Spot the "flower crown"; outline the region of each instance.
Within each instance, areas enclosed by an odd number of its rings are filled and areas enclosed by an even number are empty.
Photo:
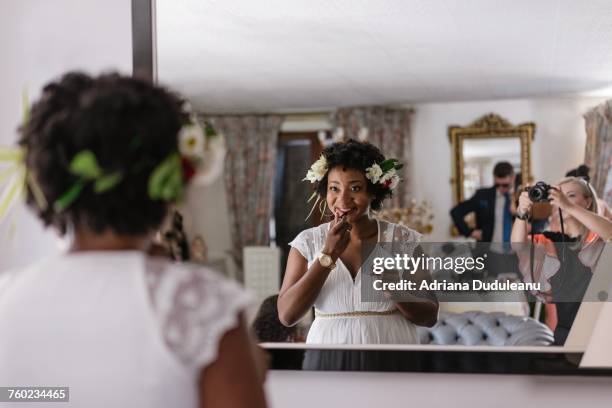
[[[366,168],[366,172],[365,177],[373,184],[379,184],[392,191],[396,189],[401,179],[396,172],[404,166],[396,159],[387,159],[379,163],[373,163],[370,167]],[[329,169],[328,163],[324,155],[321,155],[319,159],[313,163],[313,164],[307,172],[306,176],[302,181],[308,180],[312,183],[319,182],[325,177]]]
[[[366,172],[365,177],[374,184],[379,184],[393,192],[397,187],[401,179],[396,172],[404,166],[396,159],[386,159],[379,163],[373,163],[370,167],[366,168]],[[323,179],[329,170],[329,166],[326,157],[322,154],[317,161],[315,161],[307,172],[306,176],[302,181],[308,180],[312,183],[318,183]],[[326,200],[322,200],[316,191],[309,197],[308,203],[317,197],[306,219],[310,218],[318,203],[322,218],[327,204]]]

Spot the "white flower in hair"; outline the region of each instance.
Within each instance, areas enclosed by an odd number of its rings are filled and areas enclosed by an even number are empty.
[[[393,168],[383,174],[379,181],[381,184],[385,184],[388,180],[391,180],[395,175],[396,177],[396,170]]]
[[[202,128],[197,123],[193,122],[182,127],[179,133],[179,150],[182,155],[188,157],[196,157],[200,158],[203,156],[204,152],[205,137]]]
[[[396,171],[400,169],[404,166],[395,159],[386,159],[379,164],[375,163],[366,169],[366,177],[374,184],[379,184],[391,190],[396,188],[401,180]]]
[[[309,181],[312,183],[322,180],[328,170],[328,164],[326,159],[322,154],[319,159],[314,163],[308,171],[306,177],[303,179]]]
[[[366,169],[366,177],[374,184],[378,183],[380,179],[380,178],[383,174],[383,171],[379,165],[376,163]]]

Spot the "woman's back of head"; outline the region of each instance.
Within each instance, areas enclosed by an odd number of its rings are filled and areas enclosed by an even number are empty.
[[[25,159],[28,172],[49,205],[41,207],[31,186],[28,190],[27,201],[46,225],[54,225],[62,235],[69,226],[84,227],[95,233],[110,231],[119,235],[137,236],[149,233],[160,225],[167,212],[167,202],[151,198],[148,190],[150,176],[155,169],[178,149],[178,132],[188,118],[182,108],[182,100],[167,90],[140,80],[115,74],[108,74],[94,77],[72,71],[45,86],[41,97],[32,107],[30,117],[20,129],[20,143],[25,149]],[[71,168],[77,155],[83,152],[90,152],[102,174],[114,185],[100,192],[92,180],[83,181]],[[69,205],[62,207],[53,204],[64,198],[69,198]]]

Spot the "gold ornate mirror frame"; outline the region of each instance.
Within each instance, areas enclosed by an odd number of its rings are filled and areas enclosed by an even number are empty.
[[[482,117],[465,127],[455,126],[449,126],[449,138],[452,146],[453,168],[453,175],[451,181],[453,188],[453,195],[454,203],[456,204],[464,200],[464,194],[463,190],[464,180],[464,171],[463,144],[464,140],[469,139],[510,138],[519,138],[520,142],[521,172],[523,179],[523,183],[532,181],[533,177],[531,171],[531,142],[533,141],[535,130],[535,124],[530,122],[514,126],[509,122],[497,114],[491,113]]]

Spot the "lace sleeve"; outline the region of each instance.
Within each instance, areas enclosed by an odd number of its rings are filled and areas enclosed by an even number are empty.
[[[394,246],[400,247],[400,253],[410,255],[408,256],[413,256],[415,249],[420,245],[422,234],[409,228],[397,224],[393,232],[393,240]]]
[[[149,261],[146,270],[146,277],[150,299],[165,343],[171,352],[188,368],[200,370],[213,362],[217,357],[220,340],[225,333],[238,325],[238,315],[252,304],[252,298],[236,283],[213,271],[197,265],[175,264],[158,261]]]

